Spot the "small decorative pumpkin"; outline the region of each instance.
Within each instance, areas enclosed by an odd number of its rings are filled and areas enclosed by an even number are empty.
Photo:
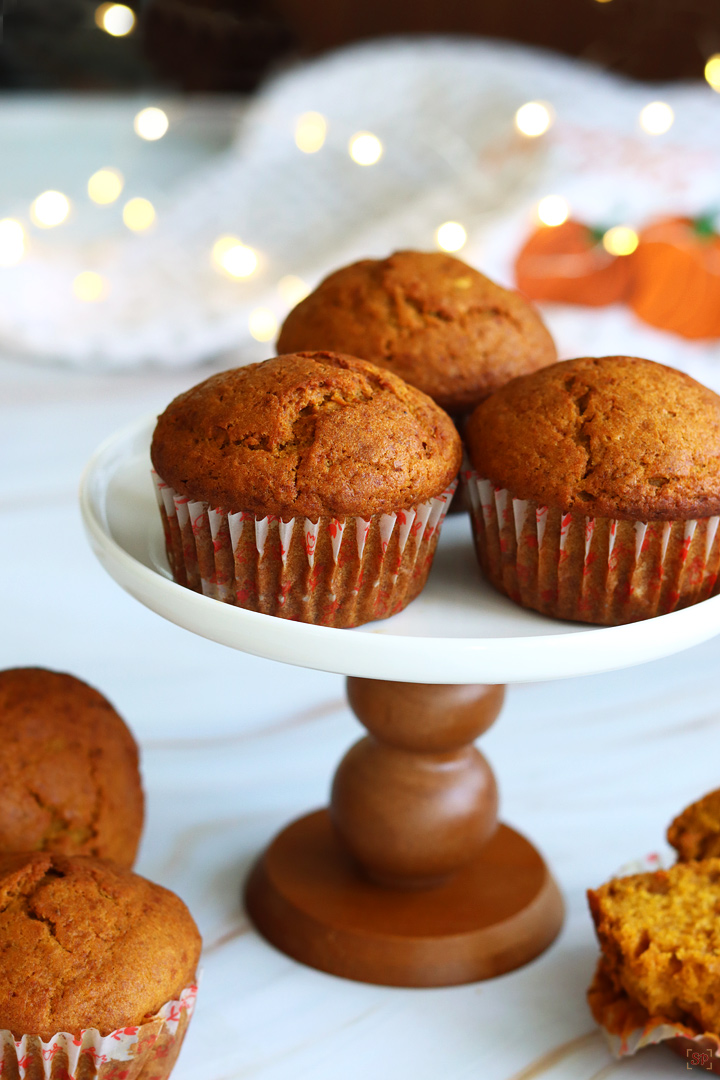
[[[569,220],[557,226],[542,226],[533,233],[518,254],[515,264],[515,276],[518,289],[531,299],[546,300],[590,306],[604,306],[626,299],[630,285],[630,268],[627,256],[613,256],[602,247],[603,230],[596,230],[575,220]]]
[[[715,232],[710,218],[695,219],[672,217],[656,221],[641,232],[639,246],[629,258],[632,271],[632,286],[628,302],[633,311],[646,323],[691,339],[720,337],[720,238]]]

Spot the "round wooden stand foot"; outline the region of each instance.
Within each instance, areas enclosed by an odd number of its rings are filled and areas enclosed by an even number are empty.
[[[540,855],[522,835],[501,824],[476,858],[439,885],[426,889],[391,889],[369,880],[340,844],[327,811],[318,811],[294,822],[278,835],[254,868],[246,888],[246,907],[257,928],[274,946],[303,963],[338,976],[378,984],[411,987],[452,985],[490,978],[526,964],[551,944],[560,929],[564,911],[560,894]]]

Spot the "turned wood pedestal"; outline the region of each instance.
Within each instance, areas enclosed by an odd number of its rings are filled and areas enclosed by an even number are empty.
[[[276,837],[254,868],[246,887],[246,907],[257,928],[272,944],[299,961],[336,975],[379,984],[420,987],[457,984],[493,977],[523,965],[543,951],[558,934],[564,913],[560,894],[541,856],[524,836],[497,821],[497,788],[491,768],[473,743],[497,719],[505,688],[492,685],[431,685],[348,678],[349,703],[369,734],[350,749],[335,774],[330,807],[296,820]]]

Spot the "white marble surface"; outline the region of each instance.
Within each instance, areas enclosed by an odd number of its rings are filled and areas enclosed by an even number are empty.
[[[138,870],[181,894],[196,915],[206,943],[199,1007],[175,1074],[176,1080],[301,1080],[412,1077],[416,1080],[598,1079],[607,1076],[670,1078],[685,1064],[663,1049],[647,1050],[633,1060],[614,1065],[588,1014],[583,995],[597,953],[583,893],[630,859],[662,845],[664,826],[679,808],[720,781],[720,711],[716,700],[720,639],[659,663],[602,676],[512,688],[502,718],[481,742],[501,780],[503,817],[533,838],[548,856],[564,892],[569,913],[561,938],[544,956],[523,970],[484,984],[440,990],[397,990],[349,983],[303,968],[270,948],[247,924],[238,897],[249,863],[276,830],[292,817],[325,801],[334,764],[360,731],[344,702],[342,678],[255,659],[206,641],[163,621],[122,592],[95,562],[82,532],[76,498],[78,477],[93,448],[111,431],[142,413],[159,408],[194,378],[192,373],[107,376],[48,369],[6,358],[0,361],[0,439],[4,478],[0,509],[0,582],[3,666],[39,664],[75,673],[101,688],[124,714],[141,742],[149,815]]]

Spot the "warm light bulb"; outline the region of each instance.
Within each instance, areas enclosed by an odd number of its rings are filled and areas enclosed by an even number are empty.
[[[537,216],[541,223],[550,227],[558,226],[567,221],[570,213],[569,206],[565,199],[560,196],[554,195],[549,195],[540,200],[537,207]]]
[[[263,342],[271,340],[277,332],[278,328],[278,323],[274,314],[270,309],[264,308],[257,308],[250,314],[248,326],[251,336],[257,340]]]
[[[286,275],[278,281],[278,291],[285,304],[290,308],[294,307],[304,299],[309,293],[309,286],[300,278],[293,275]]]
[[[665,103],[660,101],[656,101],[647,105],[642,109],[639,119],[641,127],[649,134],[657,135],[665,133],[671,126],[674,120],[674,113],[671,107]]]
[[[460,250],[465,244],[467,240],[467,234],[465,228],[460,224],[449,220],[439,227],[436,232],[436,243],[443,251],[452,252]]]
[[[715,90],[720,92],[720,54],[715,54],[707,60],[704,71],[705,78],[709,85]]]
[[[367,132],[361,132],[356,134],[350,139],[349,146],[349,152],[353,161],[362,166],[368,166],[376,163],[381,158],[383,151],[383,146],[379,139],[374,135]]]
[[[85,271],[77,275],[74,280],[72,288],[76,298],[84,302],[95,302],[104,299],[108,291],[108,285],[106,280],[98,273],[91,271]]]
[[[315,112],[303,113],[298,119],[295,128],[295,143],[300,150],[308,154],[318,152],[325,142],[327,130],[327,122],[322,114]]]
[[[630,254],[638,247],[639,239],[637,232],[629,226],[619,225],[611,228],[605,233],[602,240],[603,246],[608,253],[618,256],[625,256]]]
[[[2,219],[0,223],[0,266],[12,266],[21,260],[25,251],[25,234],[22,225],[14,219]]]
[[[98,27],[113,36],[120,37],[128,35],[134,29],[136,18],[134,11],[126,5],[117,3],[102,3],[95,11],[95,22]]]
[[[33,222],[38,226],[44,228],[54,227],[64,222],[68,216],[70,209],[70,203],[66,196],[58,191],[51,190],[43,193],[36,198],[32,204],[30,212]]]
[[[156,217],[156,212],[151,202],[145,198],[135,197],[127,202],[123,208],[123,222],[130,229],[137,232],[146,230],[152,225]]]
[[[552,124],[552,115],[548,106],[541,102],[533,101],[525,104],[518,109],[515,115],[515,125],[518,131],[527,137],[536,137],[545,133]]]
[[[112,203],[117,199],[123,190],[124,182],[123,176],[118,170],[111,168],[103,168],[94,173],[90,178],[87,186],[89,197],[98,204],[103,205]]]
[[[163,137],[167,131],[169,126],[168,116],[162,109],[155,107],[149,107],[138,112],[134,119],[134,129],[137,135],[148,141],[154,141]]]
[[[217,265],[221,268],[230,276],[236,278],[247,278],[254,273],[258,265],[258,257],[254,250],[240,241],[237,237],[227,236],[218,239],[213,246],[213,258]]]

